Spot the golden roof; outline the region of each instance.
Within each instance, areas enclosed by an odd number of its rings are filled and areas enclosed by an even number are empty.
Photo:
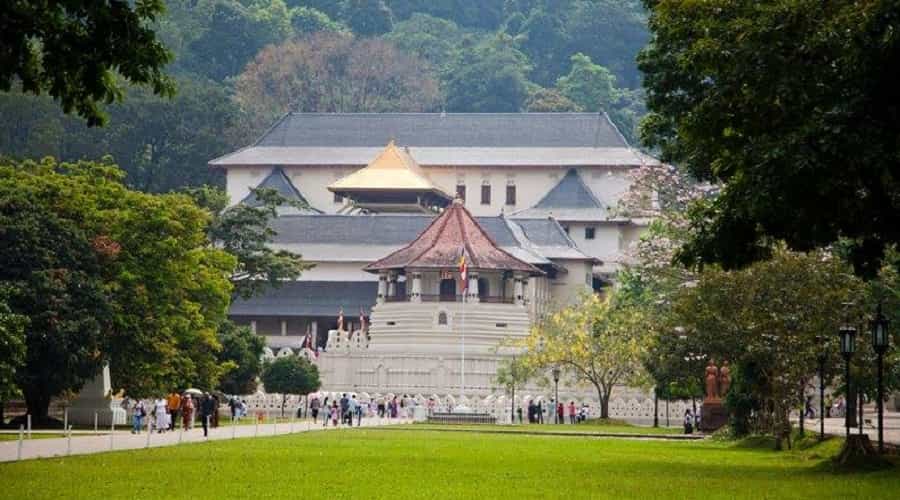
[[[380,154],[370,163],[365,167],[329,185],[328,189],[335,192],[370,190],[434,191],[450,198],[444,191],[436,186],[429,180],[415,160],[403,149],[396,146],[392,139]]]

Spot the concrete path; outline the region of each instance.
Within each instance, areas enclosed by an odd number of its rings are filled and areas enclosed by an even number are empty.
[[[884,424],[884,440],[889,443],[900,444],[900,413],[894,412],[885,413]],[[843,417],[825,419],[825,433],[837,436],[844,436],[845,432],[845,421]],[[877,441],[878,434],[877,427],[877,415],[867,413],[863,419],[867,421],[872,421],[863,425],[863,433],[868,435],[872,442]],[[820,424],[818,419],[806,419],[805,424],[806,431],[818,432],[820,428]],[[851,429],[851,433],[858,434],[858,426]],[[797,425],[797,420],[793,419],[794,424]]]
[[[221,440],[274,436],[305,432],[341,430],[346,427],[323,427],[321,423],[315,424],[308,420],[299,420],[293,421],[286,419],[277,423],[254,425],[226,425],[210,430],[208,439],[204,438],[202,428],[198,427],[188,431],[177,431],[160,434],[143,432],[139,434],[132,434],[127,431],[107,432],[103,435],[73,435],[72,439],[64,438],[26,439],[21,442],[21,450],[19,441],[0,441],[0,462],[73,455],[78,455],[165,446]],[[382,426],[412,423],[409,419],[380,419],[376,418],[363,419],[362,427]]]

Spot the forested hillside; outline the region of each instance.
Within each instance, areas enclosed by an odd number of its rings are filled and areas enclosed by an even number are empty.
[[[129,91],[122,102],[108,105],[109,121],[105,127],[88,128],[82,118],[64,115],[50,98],[0,92],[0,154],[18,158],[51,155],[62,159],[97,158],[109,153],[128,173],[127,181],[138,189],[163,192],[187,186],[222,182],[206,165],[207,160],[245,144],[286,111],[358,112],[401,111],[491,112],[548,111],[607,111],[626,137],[634,143],[637,119],[645,112],[635,57],[647,40],[646,19],[639,0],[166,0],[168,14],[155,26],[159,36],[175,57],[168,70],[179,82],[175,99],[161,99],[144,90]]]

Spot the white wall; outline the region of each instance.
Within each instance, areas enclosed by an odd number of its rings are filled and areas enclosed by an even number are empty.
[[[450,194],[455,195],[457,183],[462,181],[467,187],[466,207],[476,216],[496,216],[503,212],[508,213],[533,206],[564,176],[568,168],[549,166],[539,167],[422,167],[433,183]],[[335,203],[333,193],[327,190],[328,185],[358,169],[357,167],[314,166],[285,167],[285,172],[312,206],[327,213],[334,213],[342,207],[344,203]],[[614,207],[629,185],[627,170],[621,167],[580,167],[579,172],[584,181],[604,204]],[[239,202],[257,185],[267,176],[271,169],[262,167],[237,167],[227,167],[227,190],[232,204]],[[516,205],[505,205],[506,187],[510,182],[516,186]],[[491,185],[491,205],[481,205],[481,187],[485,182]]]
[[[587,290],[591,290],[592,274],[592,266],[590,262],[579,260],[560,260],[555,262],[568,270],[566,274],[558,274],[556,280],[551,281],[550,285],[551,301],[558,306],[565,306],[577,303],[582,293]]]

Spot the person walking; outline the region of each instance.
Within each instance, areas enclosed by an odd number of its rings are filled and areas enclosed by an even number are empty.
[[[331,412],[331,417],[333,428],[338,426],[339,411],[338,401],[333,401]],[[327,426],[327,419],[326,424]]]
[[[343,393],[339,401],[339,414],[341,425],[344,425],[346,421],[348,410],[349,412],[349,400],[346,393]]]
[[[570,424],[574,425],[575,423],[576,425],[576,417],[577,413],[576,408],[574,401],[570,401],[569,408],[569,416]]]
[[[564,424],[565,419],[564,418],[564,405],[562,402],[558,402],[555,409],[556,413],[557,424]]]
[[[212,417],[214,413],[217,409],[215,400],[208,392],[203,395],[200,405],[200,414],[204,437],[208,436],[208,429],[211,423]]]
[[[693,416],[689,409],[685,411],[684,420],[684,434],[693,434]]]
[[[135,400],[132,410],[133,424],[132,434],[139,434],[143,425],[143,419],[146,414],[146,410],[143,401],[139,400]]]
[[[194,405],[192,396],[190,394],[186,394],[182,399],[181,409],[183,429],[186,430],[190,430],[193,422],[193,415],[195,407]]]
[[[522,408],[523,407],[519,406],[516,409],[517,416],[518,420],[518,423],[521,425],[523,422],[523,413]]]
[[[543,403],[542,402],[538,402],[536,409],[537,416],[539,425],[544,423],[543,407]]]
[[[170,423],[169,430],[174,431],[176,424],[180,407],[181,407],[181,398],[178,393],[173,391],[167,398],[167,410],[169,414],[170,418]]]
[[[318,397],[314,397],[310,402],[310,406],[311,414],[313,418],[313,423],[316,423],[319,411],[320,403]]]
[[[153,416],[155,416],[155,420],[153,423],[157,433],[162,433],[169,428],[167,401],[164,397],[159,397],[154,402]]]
[[[355,396],[353,396],[353,402],[355,407],[354,409],[356,414],[357,420],[357,427],[360,427],[363,414],[363,405],[355,400]],[[351,419],[351,426],[352,424],[352,417]]]

